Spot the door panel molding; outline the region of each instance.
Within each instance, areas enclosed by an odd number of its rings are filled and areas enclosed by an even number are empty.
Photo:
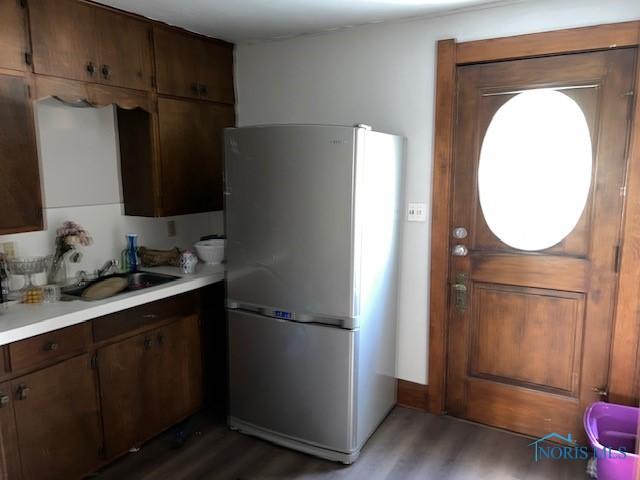
[[[586,52],[638,46],[640,42],[640,21],[635,21],[461,43],[449,38],[437,43],[437,63],[434,154],[432,204],[431,252],[428,357],[429,410],[433,413],[444,414],[447,364],[449,276],[450,231],[454,150],[454,126],[456,111],[456,69],[458,65],[492,62],[503,60],[548,56],[567,53]],[[640,166],[640,94],[632,97],[634,113],[630,130],[627,181],[625,193],[625,213],[622,226],[621,262],[618,277],[619,286],[616,303],[609,383],[610,400],[626,403],[636,402],[640,394],[640,371],[636,366],[640,357],[640,297],[638,293],[640,282],[640,270],[636,267],[640,261]],[[640,68],[636,67],[636,89],[640,88]]]
[[[577,397],[579,384],[579,364],[582,353],[582,336],[584,324],[585,294],[554,290],[498,285],[486,283],[474,283],[471,294],[473,307],[468,376],[566,396]],[[573,341],[572,350],[563,352],[562,344]],[[509,359],[508,363],[500,362],[501,357]],[[542,309],[547,315],[540,315]]]
[[[532,287],[548,288],[576,292],[584,292],[588,291],[591,266],[591,262],[585,259],[536,254],[526,255],[495,254],[471,258],[472,272],[472,280],[482,282],[505,284],[515,283]],[[548,277],[549,268],[559,273],[552,278]]]

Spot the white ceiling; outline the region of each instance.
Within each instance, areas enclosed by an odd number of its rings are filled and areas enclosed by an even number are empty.
[[[197,32],[234,42],[243,43],[276,39],[347,28],[356,25],[438,14],[450,11],[494,4],[512,3],[525,0],[98,0],[102,3]]]

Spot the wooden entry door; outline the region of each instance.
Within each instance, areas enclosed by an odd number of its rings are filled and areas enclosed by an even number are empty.
[[[598,389],[606,389],[626,164],[626,154],[636,54],[635,48],[462,66],[457,69],[458,86],[451,237],[450,281],[452,286],[449,308],[446,408],[450,414],[537,437],[554,431],[582,437],[581,415],[591,402],[599,400]],[[591,170],[584,193],[585,199],[573,225],[551,246],[525,248],[506,238],[505,231],[523,224],[519,211],[519,188],[510,188],[515,196],[490,205],[507,213],[500,227],[490,224],[496,213],[487,211],[491,202],[483,202],[482,192],[492,195],[491,187],[481,185],[483,175],[496,175],[496,170],[483,170],[485,140],[496,143],[496,131],[488,132],[499,111],[517,96],[542,89],[561,93],[579,106],[587,125],[592,152],[587,152]],[[541,158],[539,167],[544,169],[543,180],[523,181],[520,189],[531,192],[530,185],[539,182],[531,199],[549,210],[548,198],[553,192],[558,212],[566,210],[563,202],[574,199],[574,182],[585,173],[567,171],[561,158],[551,167]],[[493,179],[493,189],[509,189],[510,175],[517,174],[520,153],[515,149],[502,178]],[[566,198],[552,188],[564,167]],[[532,232],[536,235],[557,227],[551,210],[548,223]],[[531,149],[547,139],[537,138],[524,143],[521,149]],[[547,119],[558,113],[549,108]],[[535,222],[531,210],[522,209]],[[573,141],[573,134],[567,133],[564,139]]]

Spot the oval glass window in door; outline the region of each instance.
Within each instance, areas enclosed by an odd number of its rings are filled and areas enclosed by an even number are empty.
[[[581,216],[589,195],[592,173],[592,144],[588,125],[583,111],[573,99],[561,92],[549,89],[539,89],[520,93],[506,102],[495,114],[487,130],[481,149],[478,172],[479,201],[487,224],[493,233],[508,246],[522,250],[534,251],[549,248],[563,240],[575,227]]]

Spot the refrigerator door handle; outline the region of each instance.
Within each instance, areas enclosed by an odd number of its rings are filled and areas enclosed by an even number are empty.
[[[300,323],[315,323],[327,325],[331,325],[350,330],[354,330],[359,328],[359,321],[358,317],[334,317],[302,312],[294,312],[279,308],[269,307],[261,305],[256,305],[235,301],[231,299],[227,299],[226,305],[229,310],[240,310],[259,314],[268,317],[275,318],[287,321],[292,321]]]

